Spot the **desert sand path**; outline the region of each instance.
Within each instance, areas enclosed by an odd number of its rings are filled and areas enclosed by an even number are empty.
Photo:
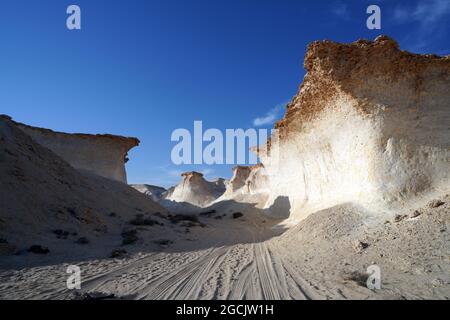
[[[162,253],[154,254],[117,270],[96,276],[83,282],[83,289],[89,291],[114,292],[113,288],[117,288],[123,295],[138,299],[310,299],[314,297],[314,292],[304,279],[289,266],[284,263],[282,258],[276,254],[276,248],[271,249],[267,241],[262,240],[264,232],[258,228],[248,226],[242,229],[238,228],[224,230],[222,235],[216,228],[215,232],[216,243],[207,249],[178,254]],[[252,242],[229,245],[221,245],[221,237],[236,238],[243,235],[252,238]],[[159,272],[155,272],[155,265],[159,265]],[[137,275],[142,275],[134,280]]]
[[[278,254],[278,250],[270,241],[272,230],[251,223],[241,224],[230,222],[229,226],[212,222],[204,236],[209,242],[204,248],[196,249],[196,244],[190,244],[191,248],[176,251],[144,253],[133,259],[84,261],[81,265],[83,271],[82,292],[102,292],[125,298],[140,299],[306,299],[317,298],[310,285]],[[68,275],[64,272],[67,264],[31,268],[27,270],[28,276],[21,273],[22,278],[18,279],[8,272],[0,272],[0,280],[5,280],[0,286],[0,297],[4,297],[7,292],[11,293],[11,286],[18,287],[17,296],[33,299],[58,299],[70,297],[71,293],[64,285]],[[197,240],[204,244],[204,240]]]

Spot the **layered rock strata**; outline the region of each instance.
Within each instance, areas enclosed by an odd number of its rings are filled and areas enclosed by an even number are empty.
[[[47,129],[39,128],[15,122],[16,126],[28,135],[39,144],[49,149],[59,156],[76,169],[89,172],[109,179],[126,183],[127,179],[125,165],[128,160],[127,155],[129,150],[140,144],[138,138],[130,138],[106,134],[102,135],[80,134],[72,134],[57,132]],[[11,119],[4,115],[3,119]]]
[[[309,45],[304,64],[307,73],[297,94],[289,104],[284,118],[276,124],[279,134],[279,143],[270,143],[259,152],[269,179],[270,198],[265,206],[269,208],[280,195],[290,200],[290,217],[301,219],[318,210],[340,204],[351,202],[378,214],[423,204],[435,195],[446,194],[450,189],[450,57],[412,54],[401,50],[395,41],[383,35],[374,41],[360,40],[350,44],[341,44],[329,41],[317,41]]]

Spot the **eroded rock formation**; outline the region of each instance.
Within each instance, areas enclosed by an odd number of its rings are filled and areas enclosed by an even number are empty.
[[[265,193],[269,193],[267,177],[264,166],[262,164],[258,164],[253,166],[237,166],[233,168],[233,174],[230,180],[226,182],[226,191],[220,199],[232,198],[238,194],[250,194]]]
[[[126,183],[127,181],[125,167],[125,163],[128,161],[127,156],[128,151],[139,144],[138,138],[130,138],[105,134],[106,135],[72,134],[51,131],[53,130],[34,127],[19,123],[14,122],[18,127],[38,143],[43,146],[49,149],[55,153],[76,169],[88,172],[110,179]],[[8,117],[3,115],[3,119],[11,119]]]
[[[352,202],[379,214],[423,203],[435,194],[446,194],[450,189],[450,166],[449,162],[450,132],[450,57],[412,54],[401,50],[395,41],[383,35],[374,41],[360,40],[350,44],[340,44],[329,41],[312,42],[307,51],[304,65],[307,73],[297,95],[290,102],[285,116],[276,126],[280,132],[279,145],[270,144],[259,152],[270,180],[270,200],[264,205],[269,208],[279,196],[288,196],[291,208],[290,216],[300,219],[317,210],[348,202]],[[267,149],[274,153],[268,154]]]
[[[227,188],[226,192],[229,193],[233,193],[242,188],[247,189],[248,189],[248,185],[246,183],[248,177],[249,177],[251,170],[251,168],[247,166],[237,166],[233,168],[233,173],[232,177],[227,184]]]
[[[29,247],[37,241],[51,244],[52,254],[58,245],[53,243],[55,236],[53,230],[70,230],[74,233],[91,237],[104,234],[120,236],[124,222],[133,219],[137,213],[167,212],[160,205],[123,183],[104,178],[97,175],[83,174],[74,168],[48,148],[42,146],[6,117],[0,117],[0,238],[9,240],[1,247],[11,249],[8,245],[16,245],[18,250]]]
[[[168,190],[165,199],[171,201],[188,203],[197,206],[202,207],[206,206],[221,196],[225,190],[224,179],[219,179],[216,181],[211,182],[204,179],[203,174],[198,172],[193,171],[189,172],[183,173],[181,182],[176,186]]]
[[[268,178],[266,170],[263,164],[262,163],[250,167],[251,169],[250,173],[246,181],[247,190],[245,190],[251,194],[267,193],[266,194],[270,193],[268,182]]]

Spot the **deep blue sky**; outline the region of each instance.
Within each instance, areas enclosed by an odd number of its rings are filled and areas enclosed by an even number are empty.
[[[107,133],[140,137],[141,145],[130,153],[130,161],[127,166],[129,182],[150,183],[167,186],[176,183],[179,172],[193,169],[204,170],[209,178],[230,175],[229,166],[177,167],[171,164],[170,152],[174,144],[170,140],[171,132],[177,128],[192,128],[194,120],[202,120],[206,128],[250,128],[257,117],[281,118],[283,111],[275,107],[286,102],[296,93],[304,75],[302,64],[306,46],[310,41],[326,39],[348,43],[362,37],[372,39],[381,34],[386,34],[398,40],[402,48],[415,52],[450,54],[450,0],[365,1],[235,0],[158,0],[86,0],[42,0],[38,1],[2,0],[0,7],[1,66],[0,71],[0,113],[11,115],[16,121],[66,132]],[[369,4],[379,4],[382,10],[382,31],[371,31],[366,28],[366,9]],[[82,12],[82,31],[66,30],[66,7],[71,4],[80,5]]]

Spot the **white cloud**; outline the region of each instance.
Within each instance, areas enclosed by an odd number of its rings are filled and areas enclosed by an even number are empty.
[[[394,20],[398,23],[403,23],[408,20],[408,19],[410,15],[408,11],[408,10],[403,7],[399,7],[399,6],[394,9],[394,16],[393,14]]]
[[[282,103],[277,105],[266,113],[264,116],[255,118],[253,121],[253,126],[258,127],[275,123],[278,118],[280,118],[281,114],[285,107],[287,103]]]
[[[343,19],[349,19],[350,17],[350,15],[348,7],[344,2],[340,1],[333,3],[333,5],[332,10],[334,14]]]
[[[407,49],[414,52],[419,52],[423,53],[430,49],[430,44],[437,41],[441,37],[445,36],[445,25],[450,13],[450,0],[420,0],[410,5],[396,6],[394,9],[393,22],[399,24],[408,24],[412,30],[404,39],[404,43],[406,43]]]
[[[428,31],[432,31],[437,24],[447,15],[450,14],[450,0],[420,0],[413,6],[397,6],[394,10],[394,20],[398,23],[404,23],[414,21],[419,22],[422,28],[426,28]]]
[[[254,120],[253,122],[254,126],[261,126],[270,124],[274,123],[276,119],[276,115],[274,111],[272,110],[271,110],[263,117],[259,117],[255,119]]]
[[[448,14],[450,14],[450,1],[446,0],[430,0],[426,1],[420,1],[414,11],[413,16],[416,20],[420,21],[425,26],[429,26],[439,22],[443,18]]]

